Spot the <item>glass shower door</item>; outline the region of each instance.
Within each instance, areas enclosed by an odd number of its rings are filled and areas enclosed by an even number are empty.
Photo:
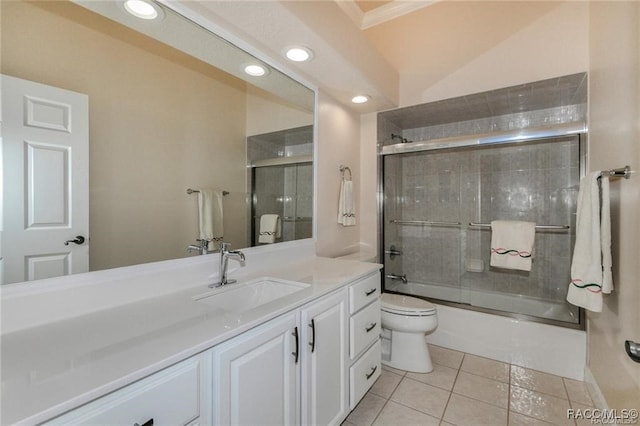
[[[384,156],[384,213],[385,289],[403,293],[460,303],[460,273],[462,242],[460,211],[460,189],[461,177],[459,159],[448,153],[419,152]]]
[[[569,281],[572,250],[575,238],[575,216],[580,170],[580,138],[575,136],[506,144],[463,147],[385,155],[383,159],[384,209],[385,290],[463,304],[479,308],[534,317],[571,324],[579,324],[579,309],[565,301]],[[529,272],[490,267],[491,230],[490,223],[494,220],[530,221],[542,226],[536,230],[532,268]]]
[[[260,219],[263,214],[277,214],[281,221],[281,237],[277,242],[290,241],[312,237],[313,182],[313,168],[311,162],[270,166],[254,167],[253,172],[253,191],[252,214],[253,218],[252,235],[252,245],[257,245],[260,228]]]

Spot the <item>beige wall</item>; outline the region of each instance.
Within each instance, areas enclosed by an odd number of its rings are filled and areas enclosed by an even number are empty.
[[[321,256],[333,257],[349,253],[356,250],[359,246],[361,224],[363,215],[375,214],[375,210],[371,211],[364,211],[360,203],[360,129],[359,116],[346,108],[321,90],[318,94],[317,165],[317,218],[316,253]],[[338,203],[341,175],[339,169],[340,165],[348,166],[352,170],[356,205],[356,226],[344,227],[337,222]]]
[[[90,113],[90,206],[91,270],[185,256],[185,248],[197,238],[197,197],[185,194],[186,187],[219,187],[232,192],[225,200],[225,238],[236,247],[245,245],[245,157],[246,95],[243,83],[177,51],[162,49],[157,43],[109,21],[94,20],[84,26],[70,21],[67,16],[90,18],[94,14],[60,2],[43,2],[41,6],[19,2],[2,2],[2,73],[88,94]],[[62,15],[50,11],[57,6],[62,6]]]
[[[628,164],[636,173],[630,180],[618,179],[611,180],[612,232],[613,269],[615,291],[605,297],[603,313],[588,313],[588,365],[610,408],[640,408],[640,365],[629,359],[624,350],[624,340],[640,341],[640,174],[640,63],[640,32],[640,2],[592,2],[590,6],[590,45],[589,90],[590,94],[589,151],[589,170],[614,169]]]
[[[474,93],[552,77],[585,71],[588,64],[588,39],[587,32],[588,2],[455,1],[451,2],[440,2],[416,12],[367,30],[366,34],[378,49],[382,50],[388,61],[400,71],[400,107]]]

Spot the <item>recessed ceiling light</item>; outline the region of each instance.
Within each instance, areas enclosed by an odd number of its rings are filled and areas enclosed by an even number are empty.
[[[251,76],[255,76],[257,77],[266,75],[268,73],[268,69],[261,65],[255,64],[248,64],[250,65],[246,65],[244,69],[245,73]]]
[[[141,0],[126,0],[123,5],[125,10],[132,15],[142,19],[149,20],[157,19],[162,17],[162,10],[158,7],[152,3],[147,1]]]
[[[360,104],[365,103],[369,101],[369,97],[365,95],[357,95],[352,98],[352,103]]]
[[[311,50],[305,47],[299,46],[295,46],[287,49],[285,55],[289,60],[297,62],[302,62],[312,60],[313,54]]]

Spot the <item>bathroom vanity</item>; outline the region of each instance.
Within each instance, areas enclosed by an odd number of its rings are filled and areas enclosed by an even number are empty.
[[[313,248],[298,242],[267,250],[260,248],[244,250],[247,258],[244,269],[237,264],[228,272],[239,283],[212,290],[205,284],[216,279],[216,255],[138,266],[34,283],[8,286],[3,293],[2,378],[2,424],[24,423],[77,424],[339,424],[380,374],[379,311],[380,279],[377,264],[314,257]]]

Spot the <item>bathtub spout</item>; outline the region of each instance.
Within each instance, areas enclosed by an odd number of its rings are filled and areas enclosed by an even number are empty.
[[[406,276],[406,274],[401,275],[393,274],[388,274],[387,273],[386,278],[393,280],[401,280],[403,284],[407,284],[408,282]]]

